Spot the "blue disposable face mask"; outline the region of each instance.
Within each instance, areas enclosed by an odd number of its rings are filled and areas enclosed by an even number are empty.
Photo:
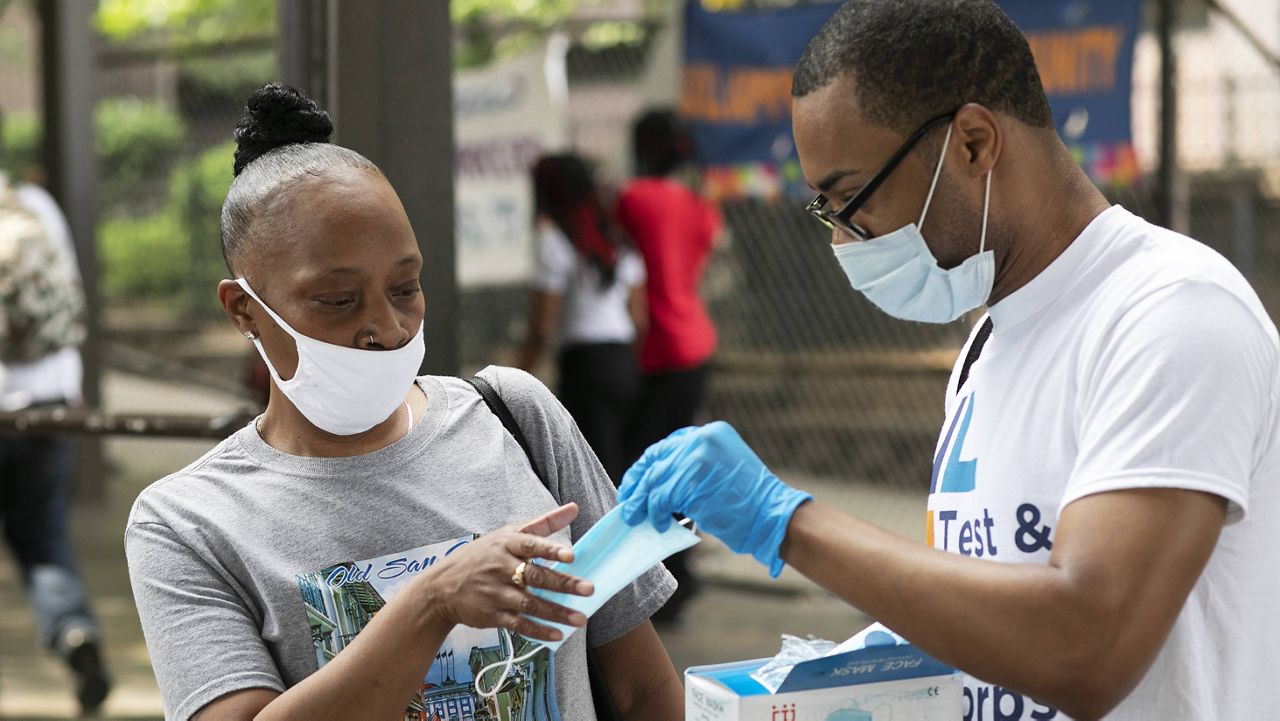
[[[595,588],[592,596],[582,596],[529,587],[530,594],[582,613],[589,618],[612,597],[648,570],[672,554],[691,547],[700,541],[695,532],[673,522],[666,531],[658,531],[647,519],[635,526],[628,525],[622,517],[619,506],[614,508],[597,522],[574,546],[574,560],[570,563],[548,562],[547,567],[591,582]],[[513,665],[529,658],[544,649],[557,650],[578,628],[540,619],[533,620],[558,629],[564,634],[560,641],[529,640],[536,647],[525,654],[486,666],[475,677],[475,689],[482,697],[492,698],[510,673]],[[504,669],[488,691],[481,687],[482,678],[491,670],[500,667]],[[506,648],[515,648],[508,636]],[[507,634],[506,629],[499,629],[500,634]]]
[[[991,181],[991,173],[987,174],[979,252],[954,268],[944,269],[937,262],[920,231],[936,188],[952,130],[949,124],[940,158],[918,223],[911,224],[883,236],[834,246],[834,254],[852,286],[888,314],[903,320],[945,324],[986,302],[991,292],[995,275],[994,253],[985,248]]]

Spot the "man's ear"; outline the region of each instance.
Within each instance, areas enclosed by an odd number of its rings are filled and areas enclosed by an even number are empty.
[[[981,177],[990,172],[998,160],[1002,150],[1003,134],[1000,119],[986,107],[976,103],[970,103],[963,106],[958,110],[954,121],[957,134],[963,149],[968,173],[971,177]]]

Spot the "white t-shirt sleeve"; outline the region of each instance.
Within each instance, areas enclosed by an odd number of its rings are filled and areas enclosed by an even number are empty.
[[[535,289],[552,293],[563,294],[569,286],[577,266],[577,253],[570,240],[553,224],[540,225],[536,235],[536,255],[533,285]]]
[[[1069,479],[1061,506],[1093,493],[1140,488],[1178,488],[1215,494],[1228,500],[1228,524],[1240,520],[1248,510],[1249,480],[1263,441],[1269,437],[1277,362],[1276,345],[1257,317],[1240,298],[1213,282],[1190,280],[1161,289],[1134,306],[1104,336],[1097,351],[1081,369],[1076,435],[1079,444],[1078,461]]]
[[[624,286],[628,288],[638,287],[646,282],[646,270],[642,259],[638,253],[629,247],[621,251],[617,269],[617,279]]]
[[[52,196],[42,188],[28,183],[15,188],[15,194],[22,206],[37,217],[48,236],[58,249],[63,261],[76,278],[79,278],[79,270],[68,224],[64,215]]]

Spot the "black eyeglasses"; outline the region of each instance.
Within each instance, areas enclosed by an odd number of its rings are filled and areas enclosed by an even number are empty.
[[[928,121],[912,134],[899,148],[879,171],[850,199],[839,208],[832,210],[827,208],[828,199],[821,193],[814,197],[805,207],[805,211],[832,229],[838,229],[850,235],[857,240],[864,241],[872,237],[870,233],[852,221],[853,217],[869,198],[913,148],[929,131],[940,124],[951,121],[955,116],[955,111],[934,118]]]

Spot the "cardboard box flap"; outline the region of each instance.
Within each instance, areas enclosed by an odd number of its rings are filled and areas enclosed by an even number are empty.
[[[952,674],[953,669],[909,645],[871,647],[806,661],[796,665],[778,689],[778,694],[790,692]],[[749,675],[750,669],[744,675]]]
[[[769,659],[756,659],[743,661],[688,668],[685,675],[695,675],[713,680],[739,696],[768,695],[769,691],[749,675],[764,665]]]

